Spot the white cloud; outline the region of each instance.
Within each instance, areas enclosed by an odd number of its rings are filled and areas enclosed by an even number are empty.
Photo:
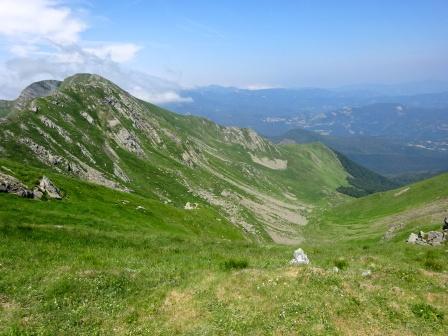
[[[60,44],[67,44],[76,43],[79,39],[80,33],[86,29],[87,25],[81,20],[75,17],[70,9],[61,5],[57,2],[49,0],[0,0],[0,34],[4,35],[8,37],[25,41],[38,41],[43,39]]]
[[[77,73],[95,73],[107,78],[137,97],[155,103],[180,102],[192,102],[191,98],[180,96],[177,92],[181,89],[176,83],[138,71],[127,69],[110,59],[103,59],[91,53],[85,52],[80,46],[73,45],[69,46],[59,46],[56,51],[37,54],[32,57],[17,57],[9,60],[0,69],[0,99],[15,99],[22,89],[32,82],[45,79],[56,79],[60,80]]]
[[[183,98],[177,92],[181,89],[178,85],[172,82],[138,71],[128,69],[118,64],[130,61],[142,47],[132,43],[106,42],[99,42],[83,40],[81,34],[89,27],[73,10],[64,5],[58,0],[0,0],[0,35],[5,41],[6,48],[13,57],[0,66],[0,99],[15,99],[24,87],[35,81],[46,79],[56,79],[61,80],[68,76],[78,73],[95,73],[105,77],[142,99],[157,103],[163,103],[176,101],[189,102],[192,98]]]
[[[91,47],[83,48],[83,50],[96,56],[100,58],[106,59],[110,59],[113,61],[120,63],[126,62],[132,59],[141,48],[141,47],[136,45],[132,43],[115,43],[111,44],[103,44],[96,47]]]
[[[129,90],[131,94],[140,99],[151,102],[156,104],[171,103],[175,102],[182,103],[189,103],[194,101],[191,97],[184,97],[180,96],[177,92],[173,91],[154,92],[154,90],[148,90],[147,88],[143,88],[139,86],[135,86]]]
[[[244,87],[242,88],[249,90],[258,90],[271,89],[278,88],[278,86],[275,86],[267,84],[251,84]]]

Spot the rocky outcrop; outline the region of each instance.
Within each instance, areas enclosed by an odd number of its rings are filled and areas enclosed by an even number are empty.
[[[14,177],[0,172],[0,192],[3,192],[15,194],[21,197],[29,198],[33,198],[34,196],[33,191],[29,190],[27,186],[22,183],[17,179]]]
[[[36,193],[36,198],[41,198],[44,193],[48,198],[53,199],[62,199],[62,194],[59,189],[55,186],[49,178],[45,176],[43,176],[39,182],[39,184],[34,190],[35,195]],[[38,197],[38,196],[40,192],[41,197]]]
[[[298,248],[300,249],[295,250],[293,254],[293,258],[290,262],[291,265],[306,265],[310,263],[310,261],[308,257],[303,250],[304,249]]]
[[[54,185],[48,177],[44,176],[40,179],[39,183],[32,191],[24,184],[21,181],[14,177],[0,172],[0,192],[4,192],[18,195],[18,196],[26,198],[30,198],[41,199],[45,194],[47,198],[54,199],[62,199],[62,194],[58,188]]]
[[[440,245],[444,242],[448,241],[448,230],[445,230],[441,231],[430,231],[426,233],[422,231],[421,231],[417,234],[413,233],[412,232],[407,240],[407,242],[411,244],[424,245],[436,246]]]

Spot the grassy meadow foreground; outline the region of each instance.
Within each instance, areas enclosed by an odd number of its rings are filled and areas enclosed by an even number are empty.
[[[361,167],[320,143],[275,145],[249,129],[221,126],[203,118],[179,115],[137,99],[107,80],[95,75],[79,74],[62,81],[44,81],[31,84],[16,101],[1,101],[0,136],[0,176],[18,180],[31,189],[45,175],[63,192],[62,200],[21,198],[11,193],[0,193],[0,335],[7,335],[425,335],[448,335],[448,245],[428,247],[405,243],[409,233],[440,228],[443,218],[448,215],[448,173],[391,191],[396,185],[387,179]],[[299,247],[303,248],[312,262],[306,266],[289,266],[293,251]]]
[[[52,178],[66,194],[63,200],[36,201],[0,193],[0,333],[6,335],[128,334],[155,335],[188,334],[192,335],[267,334],[337,335],[434,334],[444,335],[448,332],[447,247],[427,247],[407,245],[404,241],[408,233],[417,228],[426,229],[439,227],[439,217],[430,214],[411,221],[390,240],[381,239],[387,228],[385,219],[397,212],[406,213],[406,209],[426,206],[429,201],[441,200],[446,208],[448,174],[414,185],[406,192],[397,196],[395,191],[369,196],[323,212],[304,231],[306,241],[301,245],[312,259],[310,266],[292,267],[288,265],[293,247],[251,241],[212,209],[184,210],[52,173]],[[38,169],[25,170],[8,161],[2,161],[2,166],[17,172],[26,182],[35,179],[43,172]],[[371,270],[371,276],[361,276],[364,270]],[[341,270],[337,273],[333,271],[335,265]]]

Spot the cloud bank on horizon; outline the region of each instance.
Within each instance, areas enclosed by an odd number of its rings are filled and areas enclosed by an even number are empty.
[[[24,87],[35,81],[46,79],[62,79],[76,73],[95,73],[108,78],[139,98],[156,103],[179,102],[189,102],[192,98],[179,96],[180,86],[173,82],[132,69],[125,64],[132,60],[143,47],[129,42],[113,42],[91,41],[83,39],[82,35],[89,27],[81,12],[76,12],[59,1],[51,0],[0,0],[0,42],[7,51],[8,56],[0,65],[0,99],[15,99]]]
[[[191,98],[180,96],[182,87],[217,85],[249,89],[316,87],[322,88],[369,87],[379,84],[389,85],[428,82],[446,82],[448,70],[448,20],[448,0],[369,1],[345,0],[296,1],[292,0],[260,1],[256,0],[232,0],[220,1],[198,0],[147,0],[112,1],[106,0],[0,0],[0,98],[15,98],[22,88],[34,81],[45,79],[61,79],[78,72],[90,72],[105,76],[140,98],[156,103],[179,102],[190,102]]]

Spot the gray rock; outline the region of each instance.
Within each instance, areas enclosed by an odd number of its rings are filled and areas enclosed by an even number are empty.
[[[306,254],[305,253],[300,247],[299,249],[295,250],[293,254],[293,258],[290,262],[291,265],[306,265],[310,263],[310,261]]]
[[[415,244],[419,238],[417,234],[413,233],[411,233],[408,238],[407,241],[408,243]]]
[[[43,192],[41,192],[36,186],[33,190],[33,197],[36,199],[41,199],[43,196],[44,195]]]
[[[333,272],[335,273],[339,273],[339,268],[336,266],[335,265],[332,269]]]
[[[32,198],[33,196],[33,192],[27,188],[27,186],[22,183],[16,178],[14,177],[0,172],[0,192],[3,192],[15,194],[21,197],[28,198]]]
[[[444,231],[430,231],[427,233],[420,231],[418,235],[414,233],[411,233],[407,241],[409,243],[420,245],[426,245],[436,246],[441,245],[444,241],[448,241],[448,233]]]
[[[444,239],[444,235],[443,232],[433,231],[429,231],[427,235],[427,239],[428,243],[433,244],[438,244],[442,243]]]
[[[46,192],[47,197],[54,199],[62,199],[62,195],[58,188],[50,181],[48,177],[44,176],[43,176],[39,183],[38,188],[41,192],[45,194]]]
[[[371,270],[366,270],[361,273],[361,274],[363,277],[367,277],[371,276],[372,273]]]

